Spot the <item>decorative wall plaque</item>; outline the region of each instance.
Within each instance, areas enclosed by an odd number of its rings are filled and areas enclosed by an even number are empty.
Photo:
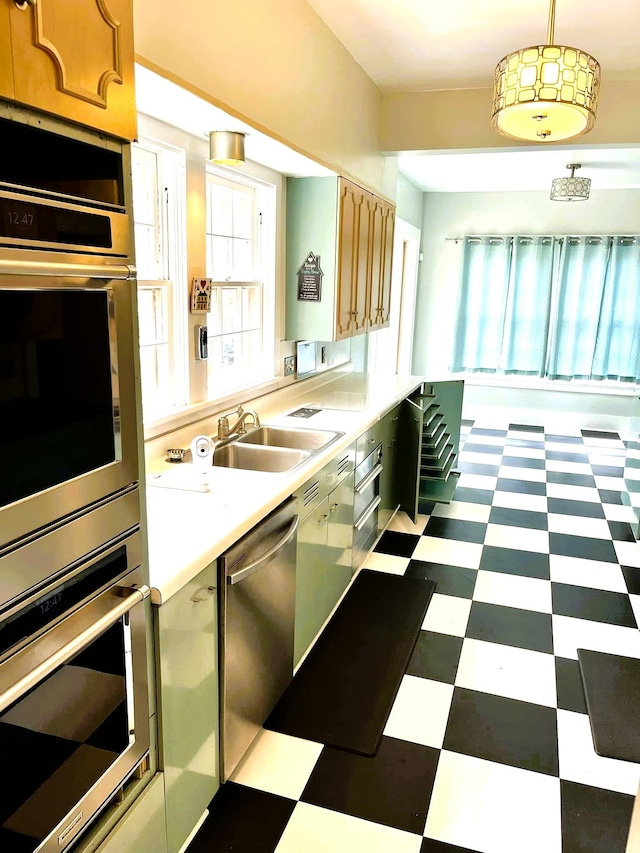
[[[190,303],[190,307],[191,313],[205,313],[210,312],[212,284],[213,279],[209,278],[193,278]]]
[[[320,256],[313,255],[313,252],[309,252],[308,256],[298,271],[298,295],[297,297],[299,301],[310,301],[321,302],[321,288],[323,272],[320,268]]]

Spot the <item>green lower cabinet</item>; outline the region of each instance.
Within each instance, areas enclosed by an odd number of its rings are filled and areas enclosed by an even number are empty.
[[[324,608],[328,616],[333,609],[351,580],[352,570],[354,476],[352,472],[342,483],[333,490],[329,496],[329,515],[327,535],[328,557]]]
[[[380,476],[380,493],[381,501],[378,514],[378,533],[382,532],[388,524],[399,503],[399,497],[397,459],[399,454],[398,439],[402,405],[400,405],[387,414],[382,421],[381,437],[383,454],[382,459],[383,470]]]
[[[159,701],[160,757],[165,786],[167,841],[169,853],[179,851],[219,787],[219,730],[216,565],[212,564],[156,610],[157,643],[159,666]]]
[[[128,853],[128,851],[144,851],[144,853],[167,853],[165,798],[163,774],[158,773],[135,801],[101,845],[97,849],[96,853]]]

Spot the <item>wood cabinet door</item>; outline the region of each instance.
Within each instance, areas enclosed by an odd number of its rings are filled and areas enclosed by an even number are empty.
[[[11,46],[14,81],[14,100],[128,140],[136,139],[136,120],[134,82],[133,16],[132,0],[38,0],[34,6],[29,5],[22,9],[10,2]]]
[[[373,197],[371,202],[370,219],[370,239],[371,237],[369,256],[369,289],[367,303],[367,318],[368,332],[380,328],[381,324],[380,314],[383,291],[384,257],[384,238],[385,216],[387,204],[381,199]]]
[[[366,332],[366,317],[369,229],[369,210],[370,194],[346,179],[341,179],[339,186],[338,257],[336,307],[336,324],[335,339],[339,340]]]
[[[385,202],[383,219],[384,219],[382,250],[382,270],[380,281],[378,324],[377,328],[383,328],[390,325],[391,300],[392,270],[394,239],[395,215],[395,206]]]
[[[11,100],[14,99],[13,72],[11,53],[10,13],[8,0],[0,5],[0,97],[6,98]]]

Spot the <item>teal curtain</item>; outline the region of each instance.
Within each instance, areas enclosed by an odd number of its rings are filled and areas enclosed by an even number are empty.
[[[463,246],[461,288],[452,367],[453,371],[495,372],[499,363],[511,264],[511,239],[499,237],[465,237]]]
[[[500,370],[505,373],[543,376],[545,372],[554,272],[558,243],[551,237],[525,237],[515,236],[513,240],[510,282],[507,301]]]
[[[547,376],[553,379],[590,379],[604,296],[604,287],[611,254],[609,238],[591,237],[565,237],[562,244],[557,281],[557,292],[554,323],[549,348]]]
[[[639,374],[640,362],[640,243],[632,238],[616,237],[611,241],[610,260],[605,277],[604,288],[591,374],[592,378],[636,382]]]

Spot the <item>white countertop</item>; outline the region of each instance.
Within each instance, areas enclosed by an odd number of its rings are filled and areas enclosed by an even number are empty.
[[[195,475],[189,463],[155,465],[147,480],[158,475],[184,482],[185,488],[163,488],[147,484],[146,491],[150,581],[153,603],[162,604],[289,496],[310,477],[423,382],[423,377],[349,373],[304,392],[302,383],[291,385],[286,395],[279,394],[276,405],[266,397],[257,399],[252,406],[259,413],[262,423],[334,430],[344,432],[343,436],[294,472],[283,474],[214,467],[204,475]],[[301,407],[312,407],[323,409],[308,419],[290,416],[291,412]],[[202,491],[194,491],[201,484]],[[194,425],[194,436],[199,432]],[[172,446],[168,436],[167,447]]]

